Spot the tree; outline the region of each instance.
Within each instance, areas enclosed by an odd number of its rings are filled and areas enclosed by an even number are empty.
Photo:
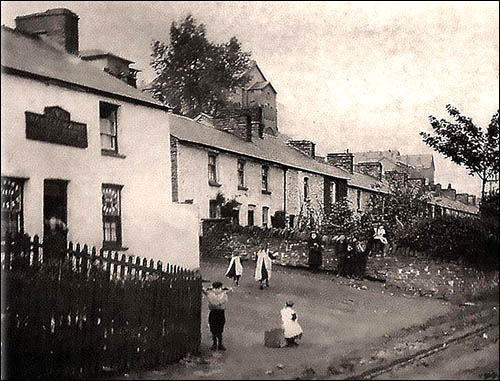
[[[245,73],[249,66],[251,53],[242,51],[240,42],[233,36],[228,43],[215,44],[207,40],[205,24],[198,24],[190,14],[180,24],[173,22],[170,29],[170,45],[157,40],[152,43],[151,65],[157,76],[152,84],[152,94],[155,99],[172,107],[173,112],[191,117],[197,116],[201,111],[212,115],[219,109],[227,107],[230,102],[228,97],[235,89],[248,83],[249,77]]]
[[[396,181],[390,183],[390,194],[379,194],[373,195],[370,199],[366,214],[370,220],[383,222],[389,238],[396,238],[404,231],[411,229],[412,226],[428,214],[428,203],[430,196],[426,193],[422,187],[414,183],[403,183]]]
[[[424,132],[420,133],[425,143],[457,164],[465,166],[471,175],[476,175],[482,180],[482,196],[484,199],[486,181],[499,172],[499,114],[498,110],[493,116],[486,131],[484,131],[479,127],[473,123],[471,118],[462,115],[458,109],[452,105],[448,104],[446,108],[449,114],[456,120],[455,124],[444,119],[439,120],[433,116],[429,116],[429,120],[435,135],[431,135]]]

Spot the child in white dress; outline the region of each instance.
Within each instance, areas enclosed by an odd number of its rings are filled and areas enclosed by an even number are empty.
[[[298,346],[296,340],[302,338],[303,331],[301,327],[298,322],[297,314],[293,308],[294,302],[288,301],[285,306],[281,311],[282,326],[284,331],[284,336],[287,343],[286,345],[287,347]]]

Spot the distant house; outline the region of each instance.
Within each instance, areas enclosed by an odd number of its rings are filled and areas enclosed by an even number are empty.
[[[2,130],[2,239],[7,231],[43,235],[47,220],[55,215],[69,226],[68,240],[129,254],[149,257],[191,268],[199,267],[197,216],[192,206],[172,204],[171,200],[170,129],[167,109],[134,87],[134,72],[127,69],[131,62],[108,53],[79,56],[78,16],[69,10],[61,8],[16,18],[16,29],[2,27]],[[113,62],[120,62],[121,68],[107,67]]]
[[[262,107],[263,119],[264,133],[276,136],[278,132],[277,107],[276,97],[277,93],[271,82],[267,80],[262,71],[256,62],[252,61],[248,69],[245,74],[249,76],[250,80],[246,86],[237,89],[230,99],[237,107],[246,108]]]

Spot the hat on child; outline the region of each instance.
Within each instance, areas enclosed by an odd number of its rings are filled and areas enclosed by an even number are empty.
[[[289,301],[285,301],[287,302],[285,303],[287,307],[292,307],[294,304],[294,302],[290,300],[287,300]]]

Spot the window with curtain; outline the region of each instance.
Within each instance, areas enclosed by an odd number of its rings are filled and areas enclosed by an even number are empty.
[[[7,232],[11,234],[14,233],[19,233],[23,232],[23,197],[24,179],[9,177],[5,177],[1,176],[1,235],[2,239],[5,237]]]
[[[117,125],[118,117],[117,119],[118,110],[119,106],[111,104],[104,102],[99,102],[100,122],[101,150],[118,152],[117,129]]]
[[[264,165],[263,167],[262,165],[262,191],[269,191],[268,182],[268,175],[269,167]]]
[[[217,183],[217,165],[216,160],[217,156],[214,154],[210,153],[208,156],[208,178],[210,183]]]
[[[102,187],[102,206],[103,228],[103,248],[108,249],[119,249],[122,245],[122,232],[121,209],[121,192],[122,186],[109,184],[104,184]]]
[[[238,182],[238,186],[242,188],[245,187],[245,183],[244,168],[245,162],[242,160],[238,160],[237,166]]]

